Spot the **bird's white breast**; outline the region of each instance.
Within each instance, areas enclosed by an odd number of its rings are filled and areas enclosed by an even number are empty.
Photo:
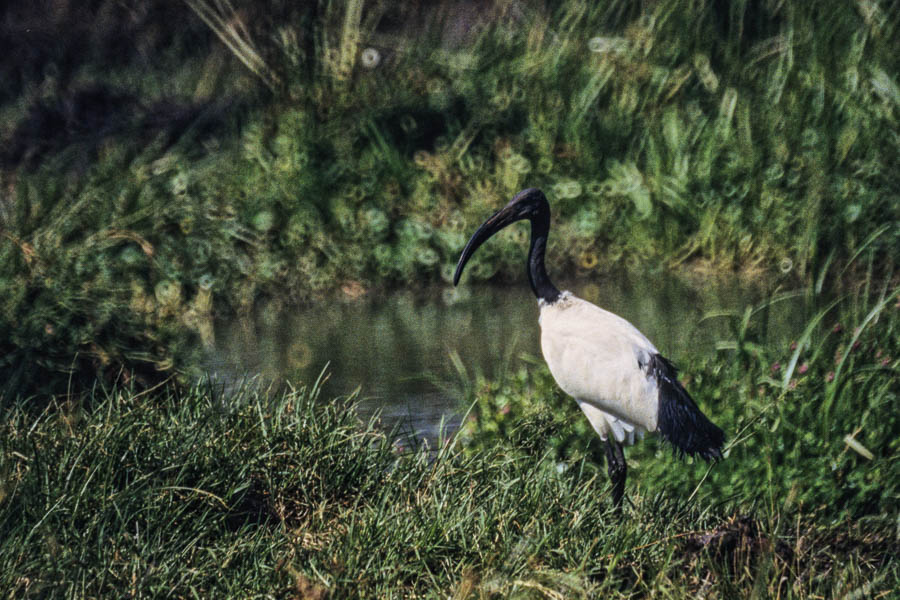
[[[577,400],[597,432],[605,439],[611,431],[620,442],[622,428],[629,434],[628,427],[652,432],[656,430],[658,410],[658,390],[656,382],[641,365],[647,365],[650,357],[658,352],[651,342],[626,320],[565,291],[555,303],[541,303],[540,318],[542,352],[553,376],[561,389]]]

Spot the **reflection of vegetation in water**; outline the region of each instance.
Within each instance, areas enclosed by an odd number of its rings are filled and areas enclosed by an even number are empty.
[[[299,309],[274,302],[262,303],[254,315],[237,319],[225,318],[217,321],[213,359],[217,371],[229,377],[258,373],[271,380],[313,381],[327,362],[330,374],[327,392],[347,393],[360,385],[363,398],[374,394],[388,405],[417,405],[423,393],[430,389],[423,376],[442,381],[453,374],[447,354],[458,352],[470,370],[491,374],[500,355],[539,354],[538,306],[523,277],[519,285],[450,288],[468,293],[461,299],[437,286],[415,292],[397,291],[363,301],[330,301]],[[665,272],[650,274],[620,274],[562,286],[639,324],[667,352],[677,357],[702,347],[711,350],[728,328],[721,322],[698,323],[704,311],[741,306],[756,299],[762,291],[746,285],[734,277],[709,278],[698,288]],[[773,313],[768,330],[788,342],[799,312],[797,304],[781,303]],[[457,408],[457,394],[447,394],[442,409],[446,412]]]

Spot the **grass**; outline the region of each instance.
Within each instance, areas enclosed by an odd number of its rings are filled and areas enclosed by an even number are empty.
[[[898,178],[896,20],[875,2],[690,2],[563,2],[551,10],[492,17],[480,33],[454,42],[437,31],[391,30],[409,16],[385,3],[270,3],[259,8],[198,0],[129,16],[128,38],[155,60],[129,64],[106,46],[92,47],[88,65],[72,65],[64,43],[44,49],[49,63],[25,70],[2,95],[5,130],[0,224],[0,587],[10,597],[456,597],[889,597],[900,585],[896,558],[898,294],[893,268],[900,245]],[[549,259],[562,275],[596,275],[617,267],[668,268],[689,264],[760,274],[769,288],[802,287],[739,314],[709,315],[733,325],[716,356],[684,356],[685,384],[729,435],[728,459],[714,467],[677,461],[653,440],[631,451],[630,503],[621,519],[610,510],[605,471],[580,416],[537,362],[462,384],[475,416],[461,437],[433,452],[399,450],[391,436],[355,419],[351,399],[319,399],[317,386],[279,393],[247,388],[225,393],[196,382],[191,373],[215,315],[251,310],[261,298],[285,303],[321,300],[334,291],[448,282],[459,251],[477,224],[525,185],[545,188],[555,211]],[[473,260],[468,273],[479,281],[521,278],[523,238],[520,232],[497,239]],[[793,345],[775,347],[766,321],[771,301],[805,302],[808,324]],[[116,29],[120,3],[109,1],[92,22],[90,31]],[[200,16],[184,38],[159,36],[181,17]]]
[[[318,385],[278,392],[250,385],[225,393],[203,383],[188,389],[168,384],[140,392],[126,386],[95,386],[90,395],[44,408],[32,401],[5,402],[0,435],[0,586],[14,597],[102,597],[127,593],[134,597],[324,597],[585,598],[677,597],[888,598],[900,583],[900,570],[895,555],[899,471],[896,458],[899,289],[872,287],[814,313],[794,349],[769,347],[760,323],[763,307],[751,311],[719,358],[690,364],[688,385],[701,406],[729,433],[727,458],[715,466],[679,461],[651,438],[630,450],[629,500],[622,516],[612,511],[604,463],[573,403],[555,390],[546,368],[538,364],[467,384],[477,416],[458,437],[440,442],[435,450],[414,449],[354,415],[353,398],[321,399]]]
[[[22,406],[4,413],[0,555],[0,581],[12,597],[101,597],[128,593],[134,597],[285,596],[304,597],[633,597],[642,595],[748,597],[758,594],[783,597],[840,596],[854,592],[878,598],[897,585],[898,571],[890,552],[895,526],[893,515],[833,523],[827,513],[781,506],[744,513],[735,499],[724,503],[705,492],[688,503],[660,485],[643,484],[622,518],[611,511],[603,469],[583,459],[562,473],[552,459],[525,455],[503,442],[485,452],[465,453],[454,445],[436,452],[396,453],[388,437],[356,422],[344,402],[315,402],[315,389],[277,395],[247,392],[226,398],[199,388],[182,395],[167,391],[138,395],[123,389],[96,392],[90,407],[35,415]]]

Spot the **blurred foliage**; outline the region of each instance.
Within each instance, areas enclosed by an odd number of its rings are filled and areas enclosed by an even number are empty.
[[[721,500],[738,497],[772,509],[802,506],[805,510],[824,511],[834,519],[889,513],[897,501],[900,467],[897,460],[899,424],[896,408],[900,390],[900,287],[879,286],[870,279],[843,298],[827,302],[813,294],[809,320],[800,337],[781,349],[767,342],[767,315],[774,302],[802,302],[798,294],[780,294],[741,313],[709,315],[731,321],[733,338],[719,343],[717,357],[691,356],[680,372],[682,380],[703,411],[726,431],[726,459],[710,467],[699,460],[672,469],[675,453],[654,435],[628,450],[632,490],[663,485],[677,497],[694,497],[699,490]],[[484,451],[501,441],[529,456],[554,456],[562,470],[577,464],[587,455],[599,466],[605,462],[602,444],[573,400],[559,390],[542,360],[526,367],[505,368],[491,378],[480,377],[471,382],[461,369],[462,392],[473,408],[462,432],[470,452]]]
[[[0,241],[5,388],[10,394],[55,389],[87,359],[107,369],[166,376],[171,365],[183,368],[202,313],[247,310],[262,296],[306,302],[349,283],[364,288],[449,280],[460,249],[476,226],[523,186],[543,187],[551,199],[555,220],[548,261],[558,273],[586,274],[619,266],[671,266],[698,259],[719,268],[793,274],[804,280],[825,262],[846,263],[875,227],[891,225],[869,248],[884,260],[900,251],[898,162],[896,22],[876,3],[653,2],[565,2],[549,10],[522,3],[471,15],[431,8],[421,20],[412,8],[362,2],[240,3],[193,1],[177,8],[118,13],[109,2],[93,1],[99,32],[83,40],[90,62],[80,66],[62,58],[79,45],[60,28],[60,41],[37,58],[46,68],[21,71],[21,95],[2,106],[5,121],[27,123],[11,134],[23,156],[42,156],[38,165],[7,163],[0,207],[4,236]],[[134,109],[151,116],[126,127],[101,128],[102,114],[79,128],[78,85],[99,83],[148,99]],[[495,240],[472,260],[468,274],[476,280],[522,277],[524,230]],[[127,13],[136,49],[131,62],[99,51],[120,15]],[[153,93],[171,96],[171,121],[215,107],[219,125],[196,137],[182,118],[174,133]],[[178,43],[162,44],[158,25],[179,16],[189,24]],[[73,140],[64,149],[49,143],[60,128]],[[36,97],[49,109],[28,114],[26,105]],[[147,68],[156,52],[166,57],[159,68]],[[239,99],[232,105],[211,102],[217,96]]]

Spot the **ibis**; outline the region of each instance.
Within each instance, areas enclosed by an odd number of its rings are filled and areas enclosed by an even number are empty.
[[[545,269],[545,255],[550,225],[550,205],[540,189],[530,188],[517,193],[509,203],[484,222],[466,244],[459,259],[453,281],[457,285],[467,263],[481,245],[506,226],[521,220],[531,221],[531,238],[527,261],[528,279],[539,303],[542,353],[552,375],[561,389],[575,400],[603,442],[612,491],[613,505],[620,508],[624,491],[627,469],[623,448],[649,432],[656,432],[679,453],[702,457],[708,461],[720,459],[725,438],[723,431],[705,416],[679,381],[676,369],[638,329],[625,319],[554,286]]]

